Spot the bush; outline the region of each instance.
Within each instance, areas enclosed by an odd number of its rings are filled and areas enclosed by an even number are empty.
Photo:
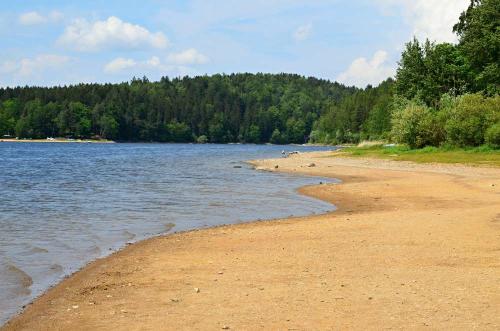
[[[500,122],[493,125],[487,129],[485,136],[485,142],[490,146],[494,148],[500,148]]]
[[[441,144],[444,139],[444,130],[442,121],[439,116],[426,106],[411,102],[402,109],[396,109],[392,117],[392,128],[391,135],[395,142],[409,145],[412,148],[420,148],[429,145],[437,146]]]
[[[196,141],[197,143],[202,144],[206,144],[208,141],[208,137],[206,135],[202,135],[200,136],[196,139]]]
[[[452,145],[464,147],[467,146],[478,146],[484,143],[485,139],[486,130],[499,120],[500,112],[500,97],[486,98],[479,94],[468,94],[459,98],[457,105],[449,110],[448,119],[445,126],[447,137],[447,141]]]

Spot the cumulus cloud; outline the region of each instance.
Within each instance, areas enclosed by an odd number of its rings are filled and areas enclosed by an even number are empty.
[[[59,38],[58,43],[79,51],[96,51],[107,48],[135,49],[144,48],[144,47],[162,49],[168,47],[168,40],[162,32],[152,32],[141,26],[122,21],[119,17],[111,16],[107,20],[101,21],[89,22],[84,19],[80,19],[76,20],[66,28],[62,36]]]
[[[27,12],[20,15],[19,18],[19,23],[26,26],[31,25],[37,25],[47,23],[60,21],[63,17],[63,14],[57,11],[53,11],[45,15],[43,15],[35,11],[30,11],[32,12]]]
[[[307,39],[308,39],[312,32],[312,24],[308,24],[300,26],[295,30],[293,34],[293,38],[297,41],[303,41]]]
[[[170,63],[180,65],[184,65],[203,64],[209,61],[208,57],[202,54],[195,49],[191,48],[184,51],[177,53],[172,53],[167,56],[167,61]]]
[[[366,87],[368,84],[375,85],[387,78],[395,75],[395,68],[388,63],[388,53],[379,49],[370,60],[363,57],[354,60],[346,71],[340,74],[337,78],[338,81],[348,85],[354,85],[360,87]]]
[[[395,9],[401,11],[407,22],[412,28],[412,34],[421,39],[429,38],[431,40],[441,42],[456,42],[457,38],[452,29],[453,25],[457,22],[461,12],[467,9],[468,5],[470,4],[470,0],[442,0],[438,1],[420,0],[377,0],[384,10],[384,11],[389,12]]]
[[[70,61],[70,57],[52,54],[42,54],[32,58],[24,58],[17,61],[9,61],[3,62],[0,66],[0,73],[7,74],[24,77],[28,77],[37,75],[51,69],[56,69],[64,66]]]

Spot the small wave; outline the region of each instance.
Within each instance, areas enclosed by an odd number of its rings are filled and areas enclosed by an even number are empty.
[[[166,224],[165,225],[165,232],[168,232],[177,225],[173,223],[168,223]]]
[[[94,245],[92,246],[85,251],[92,255],[97,255],[101,253],[102,252],[101,248],[97,247],[99,246]]]
[[[21,269],[14,265],[10,264],[7,267],[7,271],[17,279],[19,280],[19,284],[24,288],[29,288],[33,283],[33,279],[25,272]]]
[[[50,269],[51,272],[56,273],[62,273],[63,271],[63,267],[61,265],[57,264],[52,264],[49,269]]]
[[[34,246],[36,247],[33,247],[30,251],[30,253],[48,253],[49,251],[47,249],[38,247]]]
[[[123,230],[123,232],[122,232],[126,238],[126,239],[131,240],[135,238],[136,236],[137,235],[133,233],[128,231],[129,230]]]
[[[2,279],[2,288],[15,297],[20,296],[30,295],[31,293],[30,287],[33,285],[33,280],[28,274],[18,267],[13,264],[8,263],[3,265],[3,268],[0,269],[0,279]],[[7,295],[8,298],[11,295]]]

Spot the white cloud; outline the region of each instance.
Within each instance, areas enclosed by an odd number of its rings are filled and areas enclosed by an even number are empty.
[[[312,32],[312,24],[308,23],[310,24],[303,25],[298,27],[293,34],[293,38],[297,41],[303,41],[307,39],[308,39]]]
[[[19,22],[23,25],[34,25],[44,23],[46,22],[46,18],[36,12],[28,12],[20,15],[19,20]]]
[[[116,17],[112,16],[104,21],[96,21],[91,23],[83,19],[76,20],[66,28],[64,33],[58,40],[59,44],[64,45],[79,51],[95,51],[107,48],[112,48],[135,49],[147,47],[162,49],[168,46],[168,40],[162,32],[153,33],[141,26],[125,22]]]
[[[194,75],[199,73],[187,64],[201,64],[200,59],[189,59],[192,61],[180,61],[174,62],[167,57],[166,61],[162,61],[158,56],[153,56],[146,60],[136,60],[129,58],[124,58],[120,57],[111,61],[104,66],[104,72],[110,74],[125,74],[130,75],[134,74],[140,76],[144,75],[148,73],[156,75],[166,75],[175,76]],[[203,60],[207,59],[205,56]]]
[[[27,12],[20,15],[19,18],[19,23],[23,25],[37,25],[51,22],[55,22],[59,21],[63,18],[63,14],[57,11],[53,11],[47,14],[48,15],[43,15],[35,11],[30,11],[32,12]]]
[[[374,55],[372,59],[368,60],[363,57],[354,60],[346,71],[340,74],[337,78],[338,81],[348,85],[354,85],[360,87],[366,87],[368,84],[375,85],[386,79],[386,78],[394,76],[395,72],[395,68],[388,63],[388,53],[379,49]]]
[[[117,73],[126,70],[126,69],[133,68],[137,66],[137,62],[135,60],[131,59],[127,59],[120,57],[119,57],[106,64],[104,68],[104,71],[108,73]]]
[[[167,57],[167,62],[178,65],[184,65],[203,64],[209,61],[208,57],[202,54],[195,49],[191,48],[181,52],[169,54]]]
[[[68,63],[70,59],[69,57],[52,54],[42,54],[32,58],[24,58],[18,61],[6,61],[0,65],[0,72],[4,74],[10,74],[15,76],[26,77],[34,76],[38,75],[47,70],[52,69],[56,69],[62,67]]]
[[[412,28],[412,34],[421,40],[427,38],[434,41],[441,42],[456,42],[457,38],[452,29],[454,24],[457,23],[461,12],[467,9],[468,5],[470,4],[470,0],[441,0],[437,1],[423,0],[376,0],[381,4],[384,11],[395,9],[400,9],[407,22]]]
[[[58,11],[52,11],[49,15],[48,14],[49,20],[54,21],[54,22],[62,20],[64,17],[63,13],[62,13]]]

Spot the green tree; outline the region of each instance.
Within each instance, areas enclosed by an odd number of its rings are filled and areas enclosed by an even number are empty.
[[[15,119],[8,114],[7,111],[0,106],[0,139],[3,135],[7,135],[9,136],[14,134],[15,132],[15,127],[16,123]]]
[[[110,139],[116,139],[119,129],[119,124],[112,116],[108,114],[105,114],[101,116],[100,121],[100,131],[99,135],[103,138]]]
[[[470,4],[467,10],[461,14],[459,21],[453,29],[458,35],[460,39],[459,46],[465,55],[472,68],[474,77],[474,91],[487,91],[491,94],[499,93],[500,71],[500,1],[496,0],[471,0]]]
[[[286,131],[288,138],[289,142],[294,143],[299,143],[301,144],[305,142],[305,137],[306,133],[305,129],[305,125],[304,120],[291,118],[286,123]]]
[[[409,42],[402,54],[397,71],[395,88],[396,94],[409,99],[419,98],[431,106],[436,107],[442,94],[447,93],[458,95],[467,91],[470,78],[468,62],[458,47],[448,43],[435,44],[428,40],[422,44],[416,39],[413,39],[413,41]]]
[[[190,128],[187,124],[180,122],[173,121],[167,125],[167,127],[170,137],[170,141],[173,142],[180,143],[191,142],[193,139],[192,133]]]
[[[426,73],[424,58],[425,57],[424,50],[419,41],[415,38],[406,44],[406,47],[401,56],[401,59],[398,63],[398,67],[396,76],[395,93],[407,99],[412,99],[418,96],[423,89],[424,80]]]
[[[281,133],[279,129],[276,128],[273,132],[271,136],[270,141],[272,144],[276,144],[279,145],[288,143],[288,140],[286,136]]]
[[[245,142],[252,143],[260,143],[261,141],[261,132],[259,126],[255,125],[251,125],[246,134],[245,138]]]

